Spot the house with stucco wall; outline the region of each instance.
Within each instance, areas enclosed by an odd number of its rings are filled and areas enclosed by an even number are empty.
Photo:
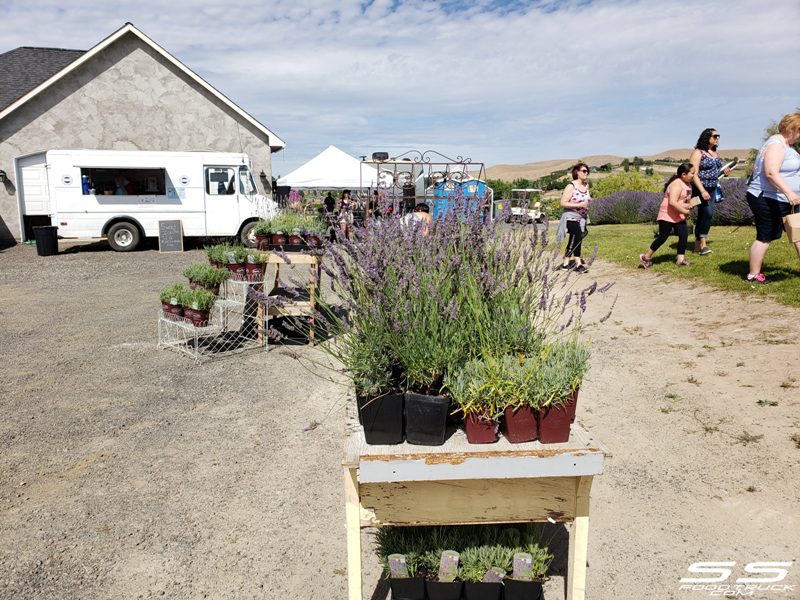
[[[22,47],[0,55],[0,172],[0,244],[6,245],[30,237],[30,226],[50,223],[46,215],[21,216],[19,171],[16,166],[24,157],[54,149],[138,150],[244,152],[251,160],[259,193],[269,197],[272,193],[272,154],[286,147],[281,139],[166,51],[132,24],[128,23],[88,51]]]

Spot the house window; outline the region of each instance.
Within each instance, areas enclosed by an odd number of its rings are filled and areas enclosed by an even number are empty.
[[[166,174],[165,169],[155,168],[103,168],[81,167],[81,178],[88,177],[90,189],[94,189],[96,195],[164,195],[166,191]]]
[[[235,169],[226,167],[206,167],[206,192],[210,195],[228,195],[235,194]]]

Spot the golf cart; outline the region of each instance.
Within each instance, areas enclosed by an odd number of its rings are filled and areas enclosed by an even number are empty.
[[[543,190],[536,188],[511,189],[511,198],[494,201],[492,218],[496,218],[498,211],[503,212],[505,202],[510,204],[510,212],[509,221],[525,224],[537,223],[541,223],[543,219],[543,214],[541,210],[540,194]]]

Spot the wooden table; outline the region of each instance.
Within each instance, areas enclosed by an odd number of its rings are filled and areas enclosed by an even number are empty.
[[[313,344],[315,340],[315,332],[316,300],[321,279],[321,257],[298,252],[287,252],[280,255],[274,252],[270,252],[266,262],[275,266],[274,287],[278,287],[281,265],[309,265],[309,300],[289,300],[282,306],[270,306],[267,311],[267,321],[270,316],[308,316],[310,320],[309,329],[309,344]]]
[[[349,600],[362,600],[360,528],[364,527],[459,524],[543,522],[573,522],[569,543],[568,600],[584,600],[585,592],[589,515],[589,496],[593,477],[602,473],[606,448],[576,421],[568,443],[543,445],[538,442],[511,444],[502,437],[497,443],[486,445],[468,444],[464,432],[459,430],[444,445],[436,447],[404,444],[389,446],[366,445],[363,432],[354,414],[348,414],[344,471],[346,512]]]

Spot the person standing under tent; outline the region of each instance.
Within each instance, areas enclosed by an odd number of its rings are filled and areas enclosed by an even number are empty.
[[[342,196],[340,202],[340,210],[338,220],[341,232],[345,239],[352,241],[352,231],[354,219],[353,209],[350,190],[346,189],[342,191]]]

